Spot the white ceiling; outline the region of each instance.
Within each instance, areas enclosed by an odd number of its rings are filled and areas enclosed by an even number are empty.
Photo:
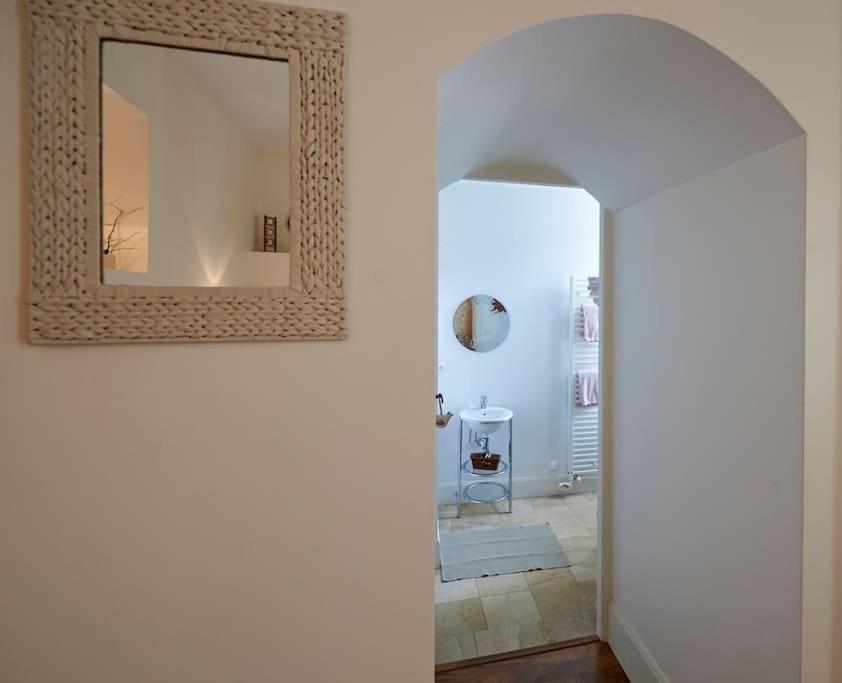
[[[663,23],[630,16],[604,15],[564,19],[536,26],[500,40],[473,55],[438,80],[438,172],[440,189],[480,168],[511,163],[548,167],[577,181],[609,209],[616,209],[730,164],[801,134],[801,129],[765,87],[721,53],[687,33]]]
[[[260,147],[275,151],[286,149],[288,145],[289,109],[289,71],[287,62],[253,57],[241,57],[227,54],[181,49],[171,51],[182,58],[191,70],[195,72],[214,96],[239,123],[252,140]]]

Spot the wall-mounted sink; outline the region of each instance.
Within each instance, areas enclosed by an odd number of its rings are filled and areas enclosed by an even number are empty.
[[[513,416],[513,411],[503,407],[490,406],[485,408],[469,409],[462,409],[459,414],[461,420],[468,425],[475,432],[479,434],[489,434],[497,431],[505,423],[511,420]]]

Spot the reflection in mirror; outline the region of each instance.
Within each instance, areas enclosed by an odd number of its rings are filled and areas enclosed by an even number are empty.
[[[102,271],[105,284],[172,286],[283,287],[289,285],[289,190],[290,160],[288,63],[281,61],[106,40],[102,45]]]
[[[476,295],[463,300],[456,310],[453,320],[454,333],[458,341],[467,349],[478,352],[486,352],[495,349],[505,340],[509,330],[509,317],[505,307],[495,298],[485,295]]]

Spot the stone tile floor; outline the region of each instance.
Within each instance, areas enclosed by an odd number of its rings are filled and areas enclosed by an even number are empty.
[[[515,499],[513,514],[506,514],[508,502],[463,506],[463,516],[457,519],[454,505],[440,506],[439,511],[439,528],[442,533],[535,523],[548,522],[573,563],[572,567],[478,578],[443,583],[437,570],[435,574],[436,615],[436,664],[527,648],[590,635],[595,632],[597,506],[595,493],[584,493],[564,496]]]

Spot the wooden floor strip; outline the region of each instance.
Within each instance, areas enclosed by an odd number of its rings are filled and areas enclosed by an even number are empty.
[[[546,644],[520,650],[493,654],[480,657],[440,664],[435,667],[435,672],[439,673],[467,667],[476,666],[483,664],[508,660],[572,647],[591,643],[600,642],[597,635],[593,635],[557,643]]]
[[[591,642],[538,653],[522,654],[507,659],[476,664],[446,671],[437,671],[435,679],[436,683],[611,683],[629,683],[628,678],[607,643]]]

